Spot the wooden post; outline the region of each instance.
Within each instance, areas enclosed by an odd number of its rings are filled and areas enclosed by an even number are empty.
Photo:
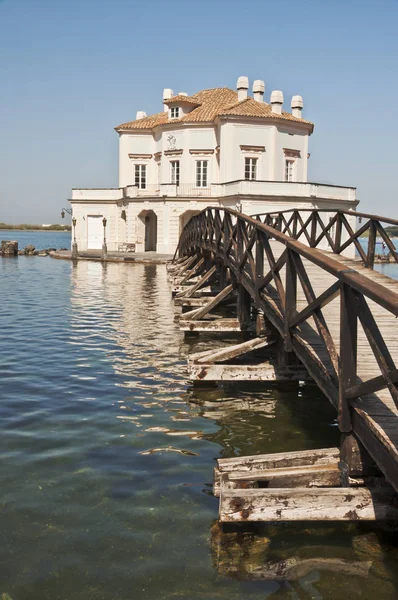
[[[367,477],[381,474],[380,473],[375,463],[363,445],[359,441],[353,433],[342,433],[340,443],[340,461],[339,466],[341,474],[341,485],[344,487],[349,487],[349,478]]]
[[[339,428],[341,432],[350,432],[352,427],[351,422],[351,410],[344,392],[350,387],[356,385],[357,381],[357,316],[354,304],[351,298],[351,293],[349,288],[346,284],[342,284],[340,295],[341,295],[340,314],[340,366],[339,389],[339,397],[338,418]]]
[[[260,306],[259,284],[262,279],[264,275],[264,248],[261,237],[258,231],[256,232],[255,253],[255,267],[256,273],[255,290],[256,296],[255,300],[256,306],[258,309]]]
[[[338,211],[336,216],[335,235],[335,243],[336,253],[339,253],[341,245],[342,223],[341,215]]]
[[[238,291],[237,310],[238,318],[242,331],[247,331],[249,327],[251,320],[251,296],[247,291],[242,284],[238,284]]]
[[[315,247],[316,236],[317,226],[316,212],[313,212],[311,220],[310,240],[310,245],[311,247]]]
[[[373,269],[375,257],[376,236],[377,234],[376,226],[374,221],[370,221],[367,256],[367,267]]]
[[[287,248],[286,269],[285,302],[285,338],[284,343],[286,351],[290,352],[293,350],[290,332],[290,324],[293,318],[297,313],[297,273],[291,250]]]

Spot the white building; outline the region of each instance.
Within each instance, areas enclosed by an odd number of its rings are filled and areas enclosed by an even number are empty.
[[[313,131],[313,123],[302,118],[302,96],[292,96],[290,113],[283,110],[283,92],[272,91],[269,104],[264,101],[264,81],[256,80],[253,84],[253,98],[248,95],[249,83],[247,77],[239,77],[236,91],[226,88],[207,89],[190,96],[181,92],[175,95],[170,88],[163,91],[163,111],[151,116],[139,110],[134,120],[115,127],[119,135],[119,187],[114,189],[73,189],[71,202],[76,224],[76,236],[79,250],[101,249],[103,240],[103,216],[107,219],[106,234],[108,251],[122,250],[125,243],[135,244],[136,252],[153,251],[170,254],[174,252],[181,230],[190,217],[210,205],[237,208],[247,214],[297,208],[354,209],[357,204],[354,188],[308,182],[308,140]]]

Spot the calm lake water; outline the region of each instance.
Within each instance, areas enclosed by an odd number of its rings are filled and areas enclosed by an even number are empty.
[[[0,240],[17,240],[21,251],[27,244],[33,244],[38,250],[42,249],[55,248],[57,249],[64,248],[70,249],[71,243],[71,232],[47,231],[33,231],[11,230],[0,230]]]
[[[189,600],[300,599],[333,600],[338,597],[393,600],[398,597],[398,547],[392,534],[378,531],[371,525],[275,524],[237,531],[220,531],[216,525],[218,500],[212,496],[212,471],[216,458],[338,445],[339,437],[333,409],[314,385],[278,387],[239,385],[197,390],[187,381],[185,369],[187,352],[198,348],[193,341],[186,344],[176,325],[165,265],[133,265],[59,261],[48,258],[0,258],[1,301],[0,306],[0,369],[2,396],[0,407],[0,541],[0,595],[7,592],[12,600]],[[351,562],[344,572],[309,567],[296,573],[293,581],[253,581],[250,571],[269,562],[295,559],[324,558],[334,565],[337,558]]]

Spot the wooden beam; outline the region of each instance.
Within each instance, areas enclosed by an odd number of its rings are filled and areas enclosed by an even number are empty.
[[[178,297],[184,296],[186,297],[190,297],[197,291],[210,279],[212,275],[214,275],[217,269],[216,265],[214,265],[211,269],[204,274],[198,281],[197,283],[185,290],[179,293],[178,292]]]
[[[398,519],[397,495],[388,488],[369,489],[365,488],[321,488],[317,489],[305,488],[289,488],[225,490],[221,485],[219,518],[221,522],[318,521],[341,521],[364,520],[368,521]]]
[[[304,369],[300,369],[289,367],[280,368],[273,365],[268,362],[264,362],[256,365],[207,364],[197,364],[189,363],[188,366],[189,379],[199,381],[264,381],[268,382],[289,381],[304,381],[309,378],[307,373]]]
[[[180,285],[182,285],[186,283],[192,276],[196,274],[199,269],[201,268],[204,263],[204,258],[202,257],[196,264],[193,268],[186,272],[186,273],[181,279],[176,277],[174,279],[174,283]]]
[[[189,321],[180,321],[180,331],[186,331],[221,332],[241,332],[239,321],[236,319],[225,319],[221,318],[213,320]]]
[[[345,397],[349,400],[353,400],[366,395],[374,393],[382,389],[387,388],[389,383],[383,375],[381,375],[371,379],[350,387],[346,389],[345,393]],[[389,378],[391,383],[398,383],[398,369],[393,369],[389,374]]]
[[[189,363],[196,364],[211,363],[220,362],[232,359],[252,351],[269,346],[275,343],[275,338],[271,336],[264,337],[258,337],[236,345],[228,346],[214,350],[207,351],[190,355],[188,358]]]
[[[234,472],[223,474],[222,481],[223,486],[230,482],[239,484],[249,482],[259,482],[266,483],[267,488],[319,487],[334,487],[340,485],[340,478],[341,474],[337,463],[322,465],[310,465],[295,467],[287,467],[272,469],[257,469],[250,472]]]
[[[214,470],[214,481],[213,492],[215,496],[219,496],[220,480],[221,473],[244,472],[250,473],[255,470],[266,470],[278,468],[289,468],[315,465],[319,466],[326,465],[337,465],[340,458],[340,452],[339,448],[324,448],[299,451],[253,455],[255,456],[237,457],[217,460],[217,465]]]
[[[208,301],[208,303],[202,308],[197,309],[186,313],[182,315],[181,319],[191,319],[200,320],[208,313],[233,292],[233,285],[228,285],[216,296]]]

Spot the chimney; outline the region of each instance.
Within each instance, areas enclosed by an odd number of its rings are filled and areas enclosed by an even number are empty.
[[[264,92],[265,86],[264,81],[260,80],[255,80],[253,83],[253,89],[252,87],[253,93],[253,97],[255,101],[262,103],[263,101]]]
[[[238,100],[239,102],[248,98],[249,81],[246,76],[242,76],[240,77],[239,77],[237,82]]]
[[[281,114],[282,112],[282,107],[284,98],[283,97],[283,92],[278,90],[274,90],[271,94],[270,102],[272,106],[272,112],[276,114]]]
[[[183,96],[187,96],[189,95],[185,92],[178,92],[178,94],[176,95]]]
[[[291,105],[292,113],[293,116],[298,118],[302,118],[301,114],[303,106],[303,100],[301,96],[300,95],[296,95],[292,97]]]
[[[137,111],[136,116],[136,120],[139,120],[145,118],[147,115],[145,111]]]
[[[174,94],[173,90],[169,88],[165,88],[163,91],[163,103],[171,98]],[[168,106],[164,104],[164,112],[168,112]]]

